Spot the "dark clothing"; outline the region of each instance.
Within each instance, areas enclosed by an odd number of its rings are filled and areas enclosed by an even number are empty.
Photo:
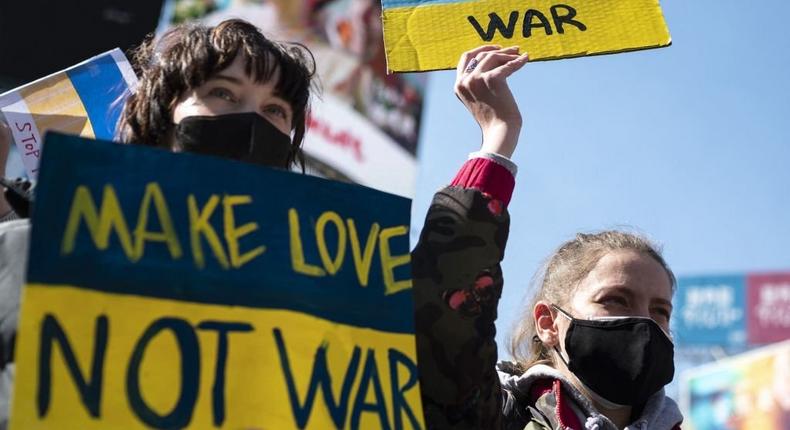
[[[509,226],[509,216],[502,203],[476,190],[449,186],[437,193],[428,212],[420,240],[412,255],[412,266],[416,313],[417,349],[424,412],[428,428],[497,429],[502,425],[501,393],[496,368],[497,352],[494,323],[503,282],[502,272],[499,264],[503,257]]]
[[[556,370],[546,365],[531,366],[524,374],[512,374],[513,367],[501,362],[499,376],[502,387],[503,409],[503,430],[539,429],[556,430],[564,429],[617,430],[616,426],[605,416],[598,412],[588,398],[580,392]],[[682,416],[675,402],[664,394],[663,389],[649,398],[638,418],[628,425],[624,430],[680,430]]]
[[[432,429],[503,429],[508,430],[577,428],[592,430],[617,430],[609,419],[597,412],[590,401],[570,384],[555,370],[547,366],[534,366],[522,375],[515,371],[513,366],[501,365],[498,373],[494,323],[503,284],[500,262],[503,258],[509,229],[509,216],[501,202],[480,191],[459,187],[448,187],[437,193],[428,212],[420,240],[412,255],[412,264],[416,313],[417,349],[423,405],[427,428]],[[674,401],[664,396],[663,390],[650,398],[640,417],[626,428],[630,430],[667,430],[679,428],[682,417]]]

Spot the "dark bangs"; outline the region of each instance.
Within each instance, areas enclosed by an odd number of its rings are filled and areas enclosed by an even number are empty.
[[[213,66],[207,75],[201,76],[201,81],[196,86],[200,85],[211,76],[230,66],[236,55],[245,55],[245,72],[256,83],[270,82],[279,68],[279,76],[275,86],[276,94],[291,104],[295,113],[306,109],[310,94],[311,79],[315,72],[314,60],[309,50],[303,44],[272,41],[263,36],[257,28],[247,22],[239,20],[227,20],[213,28],[211,32],[211,45],[218,61],[207,63]]]
[[[159,41],[149,38],[134,52],[134,67],[140,78],[137,91],[127,99],[119,126],[120,136],[123,141],[172,149],[168,134],[172,128],[172,115],[174,107],[184,94],[198,87],[231,64],[237,55],[245,55],[245,72],[257,83],[269,82],[279,70],[278,80],[275,84],[275,90],[278,96],[290,103],[293,111],[291,163],[298,163],[304,168],[301,146],[306,129],[306,122],[315,67],[314,58],[308,49],[301,44],[273,41],[266,38],[257,27],[245,21],[235,19],[224,21],[213,28],[198,24],[186,24],[180,25],[165,33]]]

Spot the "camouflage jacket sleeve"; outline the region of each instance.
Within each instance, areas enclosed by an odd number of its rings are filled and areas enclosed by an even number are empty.
[[[494,323],[503,282],[500,266],[509,230],[509,216],[502,203],[479,191],[458,187],[448,187],[437,193],[428,212],[420,240],[412,255],[412,265],[416,306],[417,349],[423,405],[427,428],[432,429],[499,429],[502,418],[500,385],[495,367],[497,357]]]

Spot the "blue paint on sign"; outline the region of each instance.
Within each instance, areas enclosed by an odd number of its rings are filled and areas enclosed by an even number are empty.
[[[414,333],[408,232],[410,200],[360,186],[211,157],[182,153],[177,154],[141,146],[116,144],[50,132],[47,136],[34,216],[28,282],[73,285],[105,292],[195,302],[297,311],[347,325],[399,333]]]

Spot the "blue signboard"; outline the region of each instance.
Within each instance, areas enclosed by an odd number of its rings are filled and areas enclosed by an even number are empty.
[[[745,344],[746,338],[746,276],[730,276],[690,277],[679,278],[674,302],[675,306],[671,324],[671,328],[675,342],[679,345],[706,345],[741,346]]]

